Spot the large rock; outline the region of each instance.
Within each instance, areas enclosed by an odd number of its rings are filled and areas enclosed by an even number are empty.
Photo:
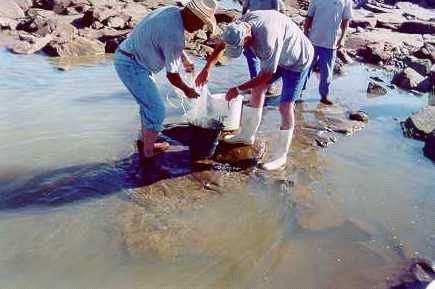
[[[435,130],[434,130],[427,136],[423,150],[426,157],[430,158],[431,160],[435,161]]]
[[[18,22],[17,20],[11,18],[3,17],[0,16],[0,30],[4,29],[15,30],[17,28]]]
[[[102,23],[106,21],[111,17],[118,16],[120,12],[120,11],[119,7],[109,7],[103,6],[101,7],[94,7],[86,11],[84,15],[81,20],[81,25],[85,26],[86,27],[90,27],[93,23],[97,22]]]
[[[36,38],[38,37],[33,37],[29,35],[30,36],[26,39],[21,40],[16,43],[11,47],[10,48],[11,51],[17,54],[32,54],[39,51],[45,47],[53,38],[53,36],[49,35],[48,35],[44,37]]]
[[[69,57],[72,56],[89,56],[100,55],[105,53],[105,45],[99,41],[95,40],[91,40],[81,37],[77,37],[70,41],[66,41],[61,39],[56,39],[52,41],[44,48],[44,52],[51,56]]]
[[[409,117],[402,123],[402,127],[405,135],[408,137],[420,140],[426,140],[431,133],[435,130],[435,106],[429,106],[418,112],[413,114]]]
[[[14,19],[26,17],[23,10],[16,1],[12,0],[1,0],[0,3],[0,16],[6,17]]]
[[[213,159],[218,162],[222,163],[226,163],[235,166],[244,168],[247,167],[254,166],[260,161],[261,161],[265,153],[266,147],[264,141],[257,141],[254,145],[250,146],[229,144],[222,142],[218,145],[216,152]]]
[[[399,28],[399,32],[413,34],[435,34],[435,23],[431,22],[419,21],[406,21],[401,24]]]
[[[430,60],[426,59],[419,59],[415,57],[409,56],[405,58],[405,64],[409,67],[410,67],[422,75],[429,75],[430,73],[432,64]]]
[[[367,88],[367,93],[374,95],[378,95],[378,96],[387,94],[387,89],[382,86],[376,82],[370,81]]]
[[[424,76],[423,76],[413,69],[408,67],[394,76],[392,82],[401,88],[409,90],[415,90],[425,92],[427,92],[427,81]]]
[[[393,59],[394,57],[393,47],[388,43],[375,42],[375,43],[368,44],[367,46],[362,48],[358,50],[358,54],[363,57],[366,62],[373,64],[380,64],[387,63]]]
[[[428,59],[432,62],[435,63],[435,45],[429,43],[425,43],[424,46],[423,46],[415,52],[414,51],[414,56],[421,59]]]
[[[355,28],[360,27],[364,29],[371,28],[375,28],[377,24],[377,18],[373,17],[356,17],[351,19],[349,26],[352,28]]]

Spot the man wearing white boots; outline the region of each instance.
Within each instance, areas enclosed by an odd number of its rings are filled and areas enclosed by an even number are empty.
[[[247,13],[236,22],[227,26],[222,35],[223,42],[217,46],[214,52],[209,58],[207,64],[196,79],[196,84],[200,86],[207,82],[211,69],[215,64],[220,53],[225,49],[227,55],[234,58],[238,58],[244,48],[250,48],[261,61],[261,70],[258,76],[238,86],[229,89],[226,95],[228,101],[238,96],[241,91],[251,90],[251,97],[248,105],[243,108],[241,128],[237,134],[227,139],[226,142],[252,145],[255,140],[255,136],[260,125],[265,97],[265,93],[269,84],[282,77],[283,86],[279,109],[281,116],[281,123],[278,140],[274,142],[269,160],[262,164],[262,168],[269,170],[279,169],[286,164],[287,156],[292,139],[295,125],[294,100],[300,97],[314,54],[314,50],[312,45],[301,29],[286,16],[276,11],[268,10],[260,10]]]

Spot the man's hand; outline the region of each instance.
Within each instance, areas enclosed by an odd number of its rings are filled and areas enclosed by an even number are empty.
[[[184,90],[184,94],[187,95],[185,96],[191,99],[194,98],[199,98],[200,96],[194,89],[190,87],[186,87]]]
[[[225,101],[230,101],[235,98],[239,95],[239,91],[237,87],[232,87],[234,88],[230,88],[227,93],[225,99],[227,100]]]
[[[184,61],[183,64],[184,68],[186,73],[191,73],[193,72],[195,67],[194,68],[194,63],[190,61]]]
[[[206,67],[203,68],[203,69],[198,75],[195,80],[195,84],[197,87],[201,87],[205,85],[208,81],[209,75],[209,69]]]

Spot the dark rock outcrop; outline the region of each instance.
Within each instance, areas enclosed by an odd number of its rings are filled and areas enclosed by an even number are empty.
[[[375,95],[383,95],[387,94],[387,89],[382,86],[376,82],[370,81],[367,88],[367,93]]]
[[[424,76],[430,74],[432,64],[430,60],[426,59],[420,59],[412,56],[408,56],[407,58],[406,56],[404,63],[409,67],[413,69],[419,73]]]
[[[396,74],[393,78],[392,83],[395,84],[401,88],[409,90],[416,90],[422,92],[428,92],[429,89],[430,91],[430,79],[423,76],[413,69],[408,67],[402,71]]]
[[[435,130],[435,106],[429,106],[418,112],[413,114],[409,117],[403,122],[401,123],[405,136],[419,140],[426,140],[431,133]]]
[[[354,111],[356,112],[351,112],[349,115],[349,119],[354,121],[358,121],[367,123],[369,121],[369,117],[368,117],[367,113],[366,113],[362,111]]]
[[[416,51],[414,52],[414,56],[421,59],[428,59],[434,63],[435,63],[435,45],[429,43],[425,43],[424,46],[423,46]]]
[[[406,21],[401,24],[398,30],[403,33],[414,34],[435,34],[435,23],[431,22],[419,21]]]

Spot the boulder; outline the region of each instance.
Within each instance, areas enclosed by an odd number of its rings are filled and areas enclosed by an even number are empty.
[[[351,19],[349,26],[352,28],[355,28],[360,27],[364,29],[371,28],[375,28],[377,24],[377,19],[374,17],[356,17]]]
[[[389,13],[393,10],[390,8],[388,8],[377,6],[371,3],[368,3],[363,6],[366,10],[367,10],[374,13]]]
[[[358,55],[362,57],[366,62],[377,65],[391,61],[394,57],[393,47],[388,43],[376,42],[369,44],[365,47],[360,48],[358,51]]]
[[[123,18],[119,16],[112,16],[114,17],[109,17],[107,20],[107,26],[111,28],[118,29],[123,29],[126,27],[127,21]]]
[[[253,145],[252,146],[228,144],[224,142],[220,142],[218,146],[215,154],[213,160],[220,163],[224,163],[229,164],[233,166],[245,168],[255,166],[258,162],[262,160],[266,150],[265,142],[260,140]]]
[[[413,114],[409,117],[403,122],[401,123],[403,131],[405,136],[419,140],[425,141],[428,137],[435,129],[435,106],[428,106],[418,112]]]
[[[408,56],[407,58],[406,56],[404,63],[409,67],[410,67],[422,75],[429,75],[430,73],[432,64],[430,60],[426,59],[420,59],[412,56]]]
[[[48,36],[38,38],[29,36],[26,40],[21,40],[14,44],[10,49],[13,53],[20,54],[32,54],[39,51],[45,47],[53,38],[54,37],[50,35],[46,35]]]
[[[387,89],[375,82],[371,81],[370,81],[367,88],[367,93],[374,95],[386,95],[387,93]]]
[[[55,13],[63,15],[75,15],[86,12],[86,11],[90,9],[92,5],[88,0],[55,0],[54,3],[53,8],[52,8]]]
[[[349,119],[355,121],[363,122],[367,123],[369,119],[368,114],[362,111],[354,111],[356,112],[351,112],[349,115]]]
[[[92,40],[84,38],[79,36],[70,41],[66,41],[62,39],[56,39],[52,41],[44,48],[44,52],[51,56],[58,56],[62,57],[69,56],[87,56],[100,55],[105,53],[105,45],[97,40]]]
[[[424,83],[425,79],[423,76],[413,69],[408,67],[402,71],[396,74],[393,78],[392,83],[395,84],[401,88],[405,89],[412,90],[422,91],[422,86],[426,84]]]
[[[1,0],[0,3],[0,16],[14,19],[26,17],[23,10],[18,3],[14,0]]]
[[[16,29],[18,25],[18,21],[14,19],[0,16],[0,30],[5,29],[14,30]]]
[[[427,136],[423,150],[425,156],[429,158],[435,162],[435,130],[434,130]]]
[[[421,59],[428,59],[432,62],[435,63],[435,45],[431,44],[426,42],[421,48],[414,52],[414,56]]]
[[[404,21],[400,26],[398,30],[403,33],[414,34],[435,34],[435,23],[431,22],[421,21]]]
[[[119,7],[112,7],[101,6],[97,7],[94,7],[86,11],[80,21],[80,24],[86,27],[89,27],[95,22],[103,23],[111,17],[118,16],[120,12]]]

